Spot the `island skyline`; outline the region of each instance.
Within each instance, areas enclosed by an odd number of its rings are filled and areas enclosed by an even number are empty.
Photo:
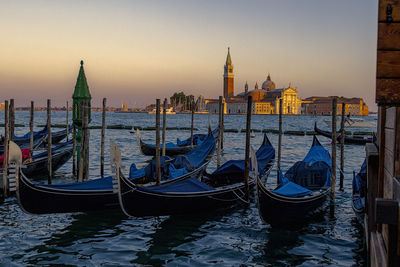
[[[338,1],[334,3],[306,2],[256,1],[249,4],[236,1],[201,2],[181,1],[140,1],[130,2],[120,1],[117,6],[104,1],[82,3],[65,1],[54,2],[42,1],[34,3],[27,1],[5,3],[0,22],[5,26],[0,67],[0,80],[1,102],[14,97],[16,106],[28,106],[32,99],[36,106],[45,106],[46,99],[51,98],[53,106],[65,106],[66,101],[72,101],[72,95],[80,60],[84,60],[88,83],[93,97],[92,106],[101,106],[102,97],[106,97],[109,106],[119,107],[124,100],[129,106],[143,107],[154,102],[156,98],[167,98],[177,91],[216,99],[220,94],[223,84],[222,71],[228,45],[234,52],[234,61],[236,72],[235,91],[242,91],[246,81],[250,84],[261,83],[270,72],[279,88],[291,84],[297,87],[301,98],[315,95],[326,96],[333,95],[363,98],[372,111],[376,111],[375,101],[376,29],[377,1]]]

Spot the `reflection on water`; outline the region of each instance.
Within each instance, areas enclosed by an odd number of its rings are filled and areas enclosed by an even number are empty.
[[[57,214],[36,216],[23,213],[14,199],[10,199],[0,206],[0,265],[51,265],[60,264],[83,265],[180,265],[225,265],[304,266],[319,266],[323,265],[344,266],[365,266],[365,254],[362,228],[352,210],[350,201],[352,170],[358,170],[362,163],[365,151],[363,146],[346,145],[344,192],[337,192],[334,214],[330,213],[329,206],[316,214],[309,221],[290,226],[273,227],[262,222],[259,217],[257,207],[253,201],[249,206],[239,205],[226,210],[190,216],[168,217],[127,218],[118,211],[97,213]],[[141,155],[137,145],[136,137],[127,130],[106,130],[106,152],[111,139],[120,146],[124,165],[128,167],[133,161],[139,166],[145,165],[149,158]],[[294,162],[303,158],[311,145],[312,136],[295,136],[283,135],[283,141],[281,166],[285,172]],[[118,124],[144,126],[154,126],[155,116],[144,114],[107,113],[107,124]],[[225,133],[223,159],[242,159],[244,154],[245,133]],[[283,130],[296,130],[311,131],[315,120],[323,127],[323,117],[284,116]],[[100,130],[90,130],[90,174],[92,179],[99,175],[100,159]],[[278,116],[264,116],[254,115],[252,119],[252,129],[278,129]],[[190,127],[190,115],[177,115],[168,116],[167,121],[169,127]],[[232,129],[244,129],[246,116],[225,116],[225,127]],[[69,161],[59,172],[56,182],[73,181],[69,177],[72,167]],[[208,125],[208,115],[195,115],[195,126],[202,132],[206,132]],[[167,131],[167,141],[174,141],[178,138],[188,138],[190,131],[172,131]],[[29,124],[29,112],[16,112],[16,123]],[[64,123],[66,113],[52,112],[52,122],[56,124]],[[46,112],[35,112],[35,123],[44,123],[46,119]],[[92,125],[101,125],[101,112],[92,112]],[[256,149],[262,143],[262,133],[255,133],[256,137],[250,141]],[[154,140],[155,131],[143,131],[142,135],[145,140]],[[105,174],[111,174],[108,151],[105,153]],[[267,180],[273,186],[276,182],[276,168]],[[330,140],[320,136],[321,143],[330,151]],[[278,142],[278,135],[268,134],[274,147]],[[211,115],[212,125],[217,126],[218,115]],[[211,172],[216,166],[215,160],[210,163],[207,171]],[[16,129],[17,135],[28,131],[27,127]],[[4,117],[0,111],[0,123]],[[374,120],[369,117],[364,120]]]

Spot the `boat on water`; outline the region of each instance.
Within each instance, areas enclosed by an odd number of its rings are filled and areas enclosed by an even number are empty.
[[[364,145],[367,143],[372,143],[374,139],[375,138],[371,135],[362,136],[352,135],[354,136],[345,135],[344,142],[347,144],[351,144]],[[317,123],[315,121],[314,130],[315,132],[321,135],[331,139],[332,138],[332,134],[330,131],[326,131],[318,128],[317,125]],[[340,142],[340,137],[341,139],[340,132],[339,130],[337,133],[337,139],[336,137],[337,142]]]
[[[184,140],[177,139],[177,144],[170,142],[166,142],[165,147],[166,145],[166,156],[174,156],[188,153],[190,151],[203,142],[207,138],[208,134],[193,134],[193,148],[191,145],[191,137]],[[138,145],[143,155],[154,156],[156,155],[156,144],[149,144],[144,142],[141,137],[141,133],[138,128],[136,131],[138,141]],[[216,138],[218,136],[219,130],[217,127],[216,129],[212,131],[212,135]],[[160,149],[162,149],[162,144],[160,144]]]
[[[345,124],[344,122],[345,128],[365,128],[376,127],[376,123],[371,121],[366,121],[360,118],[353,118],[350,120],[345,120]],[[332,127],[332,120],[326,119],[324,121],[328,127]],[[340,126],[341,122],[341,118],[337,118],[337,125]]]
[[[295,223],[307,218],[321,207],[327,199],[330,191],[331,159],[329,153],[320,143],[318,139],[314,136],[312,145],[304,159],[295,163],[285,174],[279,173],[279,183],[275,189],[268,188],[261,178],[257,178],[257,193],[259,214],[264,221],[271,224],[288,223]]]
[[[206,212],[220,208],[229,207],[236,203],[244,202],[246,187],[244,181],[244,160],[230,160],[217,169],[210,175],[203,176],[200,180],[193,177],[171,184],[161,186],[147,187],[143,187],[135,184],[121,174],[117,176],[118,178],[118,193],[120,205],[124,213],[129,216],[154,216],[169,215],[190,214],[202,212]],[[257,169],[257,173],[263,176],[267,176],[272,168],[275,155],[275,151],[265,134],[263,142],[253,158],[257,157],[257,164],[253,164],[253,168]],[[254,186],[254,178],[249,181],[249,187]]]
[[[31,177],[35,179],[46,177],[48,173],[48,150],[36,150],[30,151],[30,149],[22,149],[22,163],[21,170],[27,177]],[[70,141],[58,144],[52,148],[52,170],[55,172],[62,166],[72,157],[73,149],[73,144],[71,139]],[[0,155],[0,176],[3,172],[2,167],[2,159]]]
[[[82,212],[96,211],[110,209],[114,209],[119,207],[118,196],[117,192],[114,188],[116,185],[116,178],[111,176],[97,178],[82,182],[62,184],[41,184],[34,182],[25,175],[20,167],[18,173],[16,180],[16,190],[18,202],[22,210],[28,213],[35,214]],[[162,157],[161,175],[163,185],[194,177],[200,177],[205,170],[210,160],[210,155],[215,151],[215,141],[214,137],[210,135],[203,143],[186,155],[182,155],[173,160],[166,157]],[[131,164],[129,178],[133,183],[148,183],[148,185],[154,185],[156,173],[155,168],[156,164],[154,160],[142,168],[137,169],[135,164]],[[15,143],[10,142],[10,152],[21,155],[21,151]],[[116,159],[113,154],[116,149],[116,145],[112,142],[111,147],[111,159]]]
[[[365,159],[358,173],[353,172],[352,191],[352,207],[357,216],[360,220],[362,224],[365,212],[365,203],[367,176],[367,170],[366,161]]]
[[[176,113],[173,109],[173,107],[169,108],[166,109],[166,114],[168,115],[172,114],[176,114]],[[156,109],[155,107],[152,111],[148,112],[148,114],[156,114]],[[161,114],[164,112],[161,110],[160,113]]]

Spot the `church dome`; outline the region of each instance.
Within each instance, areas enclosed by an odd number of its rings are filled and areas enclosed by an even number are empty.
[[[263,90],[272,90],[276,89],[275,83],[271,80],[270,76],[268,73],[267,79],[263,82],[262,87]]]

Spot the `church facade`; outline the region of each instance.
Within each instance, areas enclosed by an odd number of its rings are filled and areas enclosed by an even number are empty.
[[[279,104],[282,100],[282,113],[294,115],[300,113],[300,111],[302,100],[298,98],[298,94],[297,89],[292,88],[290,84],[287,88],[279,88],[278,90],[269,73],[260,90],[256,82],[254,89],[249,91],[249,87],[247,81],[244,87],[244,91],[235,96],[234,93],[234,77],[233,66],[230,53],[229,47],[225,65],[224,66],[224,72],[223,76],[224,80],[223,87],[223,95],[225,104],[224,109],[224,114],[245,114],[247,111],[247,99],[250,94],[253,100],[252,109],[252,114],[279,114]],[[218,99],[206,99],[205,102],[207,110],[212,113],[218,113]]]

